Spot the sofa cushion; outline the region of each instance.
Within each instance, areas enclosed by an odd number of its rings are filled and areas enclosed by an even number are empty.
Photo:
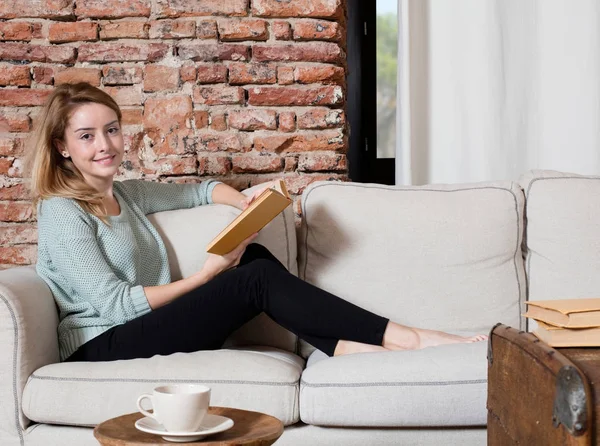
[[[399,427],[422,426],[474,426],[486,424],[487,366],[485,341],[471,344],[457,344],[414,351],[355,354],[328,358],[320,350],[313,353],[302,376],[300,395],[300,417],[304,423],[326,426],[360,426]]]
[[[545,300],[592,297],[600,297],[600,177],[578,175],[552,171],[531,171],[520,178],[526,195],[526,211],[527,219],[525,252],[528,283],[528,299],[533,300]]]
[[[284,424],[292,424],[298,421],[298,397],[299,379],[305,362],[294,354],[281,350],[258,348],[254,350],[228,350],[202,351],[188,354],[178,353],[167,356],[155,356],[151,358],[105,362],[60,363],[42,367],[32,374],[24,390],[22,405],[24,413],[33,421],[43,423],[92,426],[112,417],[137,411],[136,398],[143,393],[150,393],[154,387],[169,383],[202,383],[211,387],[211,406],[226,406],[263,412],[281,419]]]
[[[231,206],[221,205],[207,205],[193,208],[162,212],[149,215],[148,218],[157,229],[166,245],[170,266],[172,280],[188,277],[201,269],[207,257],[206,248],[210,241],[241,212]],[[297,275],[297,246],[294,217],[291,205],[263,229],[255,241],[267,247],[293,274]],[[266,345],[295,352],[297,337],[277,324],[265,315],[261,314],[231,335],[225,346],[246,345]],[[243,192],[248,195],[262,186],[258,185]]]
[[[525,295],[524,263],[521,254],[524,197],[518,184],[511,182],[496,182],[459,185],[438,185],[415,187],[401,187],[370,184],[319,182],[310,185],[302,195],[303,224],[299,242],[299,273],[302,278],[358,305],[407,325],[432,329],[486,332],[498,321],[517,327],[521,325],[520,304]]]

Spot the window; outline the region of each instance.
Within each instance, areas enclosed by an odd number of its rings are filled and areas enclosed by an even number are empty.
[[[348,105],[347,110],[350,127],[349,174],[352,181],[388,184],[395,184],[396,118],[396,107],[398,20],[397,0],[378,0],[374,2],[366,2],[362,0],[348,0]]]

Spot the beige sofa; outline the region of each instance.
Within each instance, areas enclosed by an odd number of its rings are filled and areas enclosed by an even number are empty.
[[[102,363],[58,363],[56,310],[50,291],[31,266],[0,271],[0,443],[4,446],[31,445],[96,445],[90,427],[113,416],[136,411],[136,397],[162,383],[195,382],[212,386],[212,404],[260,411],[279,417],[287,427],[277,445],[483,445],[486,441],[486,343],[445,346],[409,352],[370,353],[328,358],[262,315],[235,333],[222,350]],[[522,314],[527,293],[534,299],[587,296],[600,292],[600,178],[579,177],[555,172],[530,172],[519,181],[418,187],[391,187],[379,185],[330,182],[314,183],[302,196],[303,221],[297,236],[291,207],[261,232],[259,239],[295,274],[353,302],[405,324],[460,333],[488,332],[497,321],[524,329]],[[191,274],[202,265],[206,243],[236,214],[233,208],[214,205],[155,214],[150,217],[167,243],[173,279]]]

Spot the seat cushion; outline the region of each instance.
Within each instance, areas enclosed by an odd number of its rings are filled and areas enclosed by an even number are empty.
[[[24,390],[22,403],[24,413],[33,421],[44,423],[92,426],[115,416],[138,411],[136,404],[137,397],[143,393],[151,393],[154,387],[169,383],[202,383],[211,387],[211,405],[232,407],[263,412],[278,417],[285,425],[295,423],[299,419],[297,403],[298,399],[299,379],[305,362],[294,354],[281,350],[258,348],[254,350],[233,350],[202,351],[189,354],[179,353],[167,356],[156,356],[151,358],[106,362],[59,363],[39,368],[30,378]]]
[[[161,236],[167,249],[172,280],[176,280],[192,275],[201,269],[208,255],[205,249],[210,241],[240,213],[238,209],[225,205],[207,205],[188,209],[182,209],[151,214],[148,217]],[[296,233],[293,210],[291,205],[259,232],[256,242],[266,246],[291,273],[297,275],[297,250]],[[261,314],[231,335],[225,346],[248,345],[266,345],[294,352],[297,344],[297,337],[274,322],[268,316]],[[249,195],[262,186],[258,185],[242,192]]]
[[[309,185],[302,197],[303,222],[299,243],[299,275],[304,279],[362,307],[403,324],[430,329],[487,332],[498,321],[518,328],[521,323],[521,303],[525,297],[525,275],[521,250],[524,198],[519,184],[511,182],[497,182],[456,185],[437,185],[414,187],[387,186],[371,184],[320,182]]]
[[[526,232],[526,266],[528,281],[528,299],[533,300],[543,300],[596,297],[600,295],[600,213],[600,177],[578,175],[552,171],[531,171],[520,179],[525,191],[527,223]]]
[[[300,395],[300,416],[302,421],[308,424],[326,426],[387,427],[436,426],[474,426],[486,424],[487,368],[487,343],[481,342],[470,344],[459,344],[429,348],[417,351],[365,353],[328,358],[322,352],[316,351],[311,355],[308,365],[302,376]]]

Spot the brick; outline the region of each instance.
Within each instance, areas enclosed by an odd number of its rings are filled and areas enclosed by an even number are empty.
[[[4,112],[0,112],[0,132],[26,132],[30,131],[31,127],[31,122],[30,117],[24,114]],[[0,138],[0,146],[2,146],[1,140]]]
[[[193,99],[194,103],[210,105],[221,105],[240,104],[244,103],[245,98],[244,91],[241,87],[221,86],[202,87],[198,86],[193,88]]]
[[[42,106],[52,91],[44,89],[0,89],[0,106]]]
[[[69,83],[86,82],[96,87],[100,86],[101,71],[97,68],[67,68],[67,69],[59,71],[54,75],[54,79],[55,85]]]
[[[197,83],[201,84],[218,83],[223,83],[227,82],[227,75],[228,71],[227,67],[223,65],[213,64],[208,64],[206,65],[199,65],[197,68]]]
[[[289,85],[294,83],[294,71],[293,67],[287,66],[281,66],[283,67],[278,67],[277,72],[277,77],[279,85]]]
[[[321,173],[317,174],[303,174],[287,175],[284,179],[289,193],[295,195],[301,195],[307,186],[316,181],[347,181],[347,175],[336,173]]]
[[[0,156],[8,156],[12,157],[24,155],[24,143],[23,139],[15,137],[0,137]],[[4,158],[0,158],[1,161]]]
[[[9,41],[30,41],[35,38],[42,38],[42,23],[16,22],[0,22],[0,40]]]
[[[189,129],[183,128],[165,133],[159,129],[152,129],[145,131],[144,141],[146,146],[150,143],[152,153],[150,157],[155,156],[159,158],[172,155],[179,155],[192,154],[195,152],[185,145],[185,138],[189,137],[191,133]],[[149,154],[151,152],[146,150],[145,154]]]
[[[80,41],[86,41],[97,40],[98,36],[98,24],[91,22],[64,22],[60,23],[52,23],[49,27],[48,41],[52,43],[58,43]]]
[[[321,154],[300,154],[298,161],[298,171],[346,171],[348,167],[347,164],[347,158],[345,154],[327,153]]]
[[[255,84],[274,84],[277,80],[277,68],[275,64],[265,63],[231,63],[228,65],[229,69],[229,83],[232,85]]]
[[[227,130],[227,126],[226,117],[225,113],[211,112],[210,117],[209,123],[210,129],[216,131],[223,131]]]
[[[10,245],[30,243],[37,243],[37,230],[34,225],[30,224],[6,225],[0,225],[0,245]]]
[[[250,154],[236,155],[232,156],[232,169],[233,173],[241,173],[245,172],[252,173],[256,173],[275,172],[283,170],[284,162],[280,156],[268,154],[256,154],[248,153]]]
[[[198,166],[198,175],[225,175],[231,171],[231,161],[227,155],[217,154],[212,154],[208,155],[200,155],[197,157],[199,165]]]
[[[149,17],[151,12],[151,2],[147,0],[129,0],[125,1],[121,0],[76,0],[75,14],[79,18],[112,18],[135,17]]]
[[[341,104],[343,101],[343,91],[339,86],[308,87],[275,86],[277,87],[253,87],[248,89],[248,103],[251,105],[257,105],[298,106],[331,105]]]
[[[193,112],[195,128],[198,129],[206,128],[208,125],[208,111],[204,110],[197,110]]]
[[[0,65],[0,86],[31,86],[31,79],[30,68],[27,66],[16,66],[8,65],[2,64],[4,65]]]
[[[196,35],[196,22],[189,20],[162,20],[158,21],[154,21],[150,22],[149,38],[153,39],[170,39],[191,38]]]
[[[149,34],[149,23],[138,21],[119,21],[117,22],[107,22],[101,24],[99,36],[102,40],[115,39],[128,38],[147,39]]]
[[[212,20],[203,20],[198,23],[196,31],[196,37],[200,39],[217,39],[217,25],[216,21]]]
[[[271,45],[267,44],[258,44],[253,47],[253,60],[258,61],[295,61],[318,62],[343,63],[345,56],[344,52],[336,43],[326,42],[298,42],[300,43]]]
[[[250,150],[251,144],[239,134],[233,133],[220,133],[204,133],[192,136],[185,139],[185,143],[188,150],[199,152],[242,152]]]
[[[182,82],[195,82],[196,80],[196,76],[197,70],[195,66],[184,66],[179,69],[180,74],[180,78]]]
[[[294,23],[293,38],[296,40],[322,40],[338,42],[342,40],[342,28],[338,22],[334,22],[321,20],[299,20]]]
[[[319,109],[312,109],[298,115],[297,121],[299,129],[322,129],[338,127],[343,127],[345,123],[345,116],[343,110]]]
[[[188,175],[197,173],[197,159],[189,157],[187,158],[177,158],[161,159],[155,162],[153,166],[160,175]]]
[[[319,151],[337,151],[345,149],[345,140],[341,132],[332,130],[327,130],[316,133],[305,133],[286,135],[282,135],[262,136],[254,138],[254,148],[259,151],[281,153]]]
[[[279,130],[283,132],[293,132],[296,126],[295,119],[295,113],[291,111],[284,111],[279,113],[278,121],[279,125]]]
[[[215,44],[197,43],[194,42],[190,43],[182,43],[177,46],[177,53],[180,59],[204,62],[216,62],[222,60],[247,61],[250,57],[249,46],[238,44]]]
[[[322,66],[308,66],[296,67],[294,72],[295,80],[299,83],[305,84],[314,83],[319,83],[344,85],[345,75],[345,70],[341,67],[327,65]]]
[[[0,258],[5,265],[6,263],[16,265],[30,265],[36,262],[37,258],[37,249],[36,245],[28,244],[21,244],[23,245],[7,246],[0,246]]]
[[[153,92],[167,90],[174,90],[179,88],[179,69],[175,67],[171,67],[158,65],[147,65],[144,69],[145,72],[144,77],[144,91],[149,92]]]
[[[141,83],[143,79],[143,71],[141,67],[132,67],[110,66],[104,66],[102,69],[104,85],[132,85]]]
[[[104,91],[110,95],[116,101],[118,105],[122,106],[133,105],[140,105],[142,102],[142,97],[141,86],[136,85],[134,86],[120,86],[116,87],[108,86],[104,88]]]
[[[6,185],[0,186],[0,200],[7,200],[11,201],[22,200],[26,200],[30,198],[30,194],[29,190],[25,184],[19,183],[20,184]]]
[[[203,0],[199,1],[179,0],[157,0],[155,7],[155,14],[159,17],[209,16],[215,15],[220,16],[247,16],[248,0]]]
[[[4,202],[0,202],[0,221],[7,222],[22,222],[27,221],[31,219],[33,214],[32,204],[28,202],[16,201],[6,201]]]
[[[276,40],[292,40],[292,32],[290,23],[286,21],[274,21],[271,26],[272,32]]]
[[[267,23],[263,20],[257,19],[223,19],[218,22],[218,27],[219,37],[221,41],[244,41],[248,40],[263,41],[268,39]]]
[[[270,0],[252,0],[252,15],[256,16],[271,17],[314,17],[323,18],[328,17],[335,18],[339,18],[343,17],[343,9],[342,0],[312,0],[292,1]]]
[[[172,130],[177,128],[182,129],[191,127],[189,121],[192,115],[192,102],[189,96],[174,96],[165,98],[148,98],[145,103],[144,114],[144,128],[155,128],[164,131]]]
[[[143,108],[131,108],[129,109],[125,108],[121,108],[122,116],[122,125],[141,125],[143,121]]]
[[[33,72],[33,79],[36,83],[40,84],[49,85],[53,85],[54,77],[54,68],[50,67],[40,66],[36,66],[32,68]]]
[[[49,46],[35,45],[24,43],[0,43],[0,60],[7,62],[16,62],[21,63],[38,62],[53,63],[70,64],[75,62],[75,48],[64,46]]]
[[[73,15],[74,0],[68,0],[35,1],[29,0],[16,0],[14,1],[4,1],[0,2],[0,19],[29,18],[48,18],[50,19],[68,17]]]
[[[229,113],[229,124],[231,128],[247,131],[266,130],[275,130],[277,126],[276,116],[276,112],[272,110],[260,109],[242,109],[240,110],[231,110]]]
[[[292,172],[296,170],[297,168],[298,163],[298,159],[294,156],[287,156],[285,157],[284,170],[286,172]]]
[[[78,54],[78,61],[83,62],[114,62],[133,61],[156,62],[165,57],[169,50],[169,45],[162,43],[136,44],[112,43],[101,43],[87,44],[79,45]]]

